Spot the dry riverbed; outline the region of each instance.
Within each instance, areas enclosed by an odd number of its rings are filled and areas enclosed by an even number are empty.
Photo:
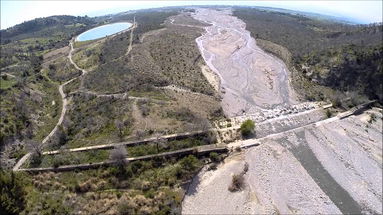
[[[229,156],[229,160],[219,166],[217,170],[208,172],[201,172],[199,176],[199,183],[194,185],[196,191],[190,192],[186,197],[183,204],[183,213],[216,213],[223,210],[232,213],[270,214],[275,213],[288,214],[292,213],[301,214],[382,214],[382,109],[373,108],[360,115],[350,117],[332,122],[309,126],[303,129],[287,132],[285,136],[274,138],[266,138],[260,146],[251,148],[244,151],[242,157],[233,161]],[[231,182],[232,175],[241,171],[245,162],[249,163],[249,169],[245,176],[246,187],[244,191],[231,193],[227,190]]]
[[[359,115],[355,115],[342,119],[335,117],[326,121],[324,110],[318,110],[314,103],[312,109],[305,106],[306,112],[294,118],[287,116],[282,119],[263,123],[261,121],[274,115],[280,116],[293,111],[291,106],[298,103],[289,83],[288,72],[285,65],[278,59],[265,53],[255,45],[255,41],[245,29],[245,24],[240,20],[232,16],[230,10],[197,9],[193,17],[198,20],[211,24],[203,35],[196,40],[202,55],[208,66],[219,78],[219,83],[223,98],[222,104],[225,114],[229,117],[237,116],[238,120],[251,116],[258,121],[257,135],[264,137],[259,146],[247,149],[234,156],[230,156],[214,170],[205,169],[196,176],[185,197],[182,207],[182,214],[362,214],[382,214],[382,109],[372,108]],[[233,175],[241,172],[246,162],[250,166],[245,175],[245,186],[241,191],[233,192],[228,191]],[[245,144],[249,145],[259,140],[247,140]],[[266,136],[271,133],[284,132],[276,136]],[[277,114],[269,113],[277,109]]]
[[[206,32],[196,40],[202,56],[209,67],[213,71],[218,75],[223,96],[222,106],[226,115],[230,117],[241,115],[245,113],[250,114],[259,113],[266,109],[274,108],[278,106],[288,106],[296,102],[296,98],[289,84],[288,71],[284,63],[280,60],[271,55],[266,53],[256,45],[255,39],[251,37],[250,32],[245,29],[245,23],[241,20],[231,15],[231,10],[197,9],[196,13],[192,15],[196,19],[212,25],[205,27]]]

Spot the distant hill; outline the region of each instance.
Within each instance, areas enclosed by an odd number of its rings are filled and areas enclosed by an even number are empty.
[[[320,20],[325,21],[336,22],[344,24],[360,24],[360,23],[351,18],[335,16],[327,15],[322,14],[318,13],[309,12],[292,10],[280,8],[267,7],[255,6],[251,8],[253,8],[270,11],[285,13],[293,15],[300,15],[305,16],[308,18]]]
[[[38,18],[28,21],[22,23],[1,31],[0,30],[0,35],[2,43],[6,42],[10,42],[12,40],[19,40],[28,38],[33,37],[50,37],[62,31],[62,33],[73,32],[72,30],[79,30],[84,29],[88,26],[93,25],[96,23],[93,18],[76,16],[70,16],[64,15],[62,16],[52,16],[44,18]]]

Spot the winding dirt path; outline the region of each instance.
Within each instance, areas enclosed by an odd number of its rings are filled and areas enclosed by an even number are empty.
[[[126,53],[125,56],[128,56],[132,49],[133,37],[134,36],[133,32],[134,30],[137,26],[136,22],[135,21],[135,16],[134,19],[132,27],[130,29],[130,36],[129,45]]]
[[[77,70],[83,71],[81,75],[75,78],[73,78],[60,85],[58,89],[62,99],[62,108],[61,112],[60,117],[57,123],[50,133],[43,139],[41,143],[42,145],[46,144],[53,135],[54,135],[58,128],[62,123],[64,119],[67,109],[68,101],[67,96],[64,92],[63,88],[65,86],[78,78],[80,78],[87,73],[87,71],[77,66],[72,59],[72,52],[74,51],[73,44],[73,40],[71,40],[69,44],[70,48],[70,52],[68,54],[68,58],[72,65],[74,65]],[[13,168],[13,171],[18,171],[19,169],[22,165],[31,155],[30,151],[20,159]]]

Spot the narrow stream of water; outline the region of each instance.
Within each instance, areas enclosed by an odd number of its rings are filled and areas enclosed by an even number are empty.
[[[330,198],[343,214],[361,214],[362,210],[358,203],[353,199],[347,191],[340,186],[322,165],[320,161],[316,157],[308,145],[306,141],[304,131],[295,133],[297,134],[299,144],[297,145],[290,143],[287,139],[283,140],[283,145],[289,149],[317,184],[326,194]]]

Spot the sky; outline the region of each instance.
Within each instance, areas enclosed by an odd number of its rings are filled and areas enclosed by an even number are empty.
[[[302,0],[296,1],[275,1],[271,0],[253,1],[201,1],[180,1],[176,0],[168,1],[81,1],[39,1],[31,0],[27,1],[15,0],[1,0],[1,30],[23,22],[36,18],[54,15],[96,16],[138,9],[151,8],[169,6],[194,5],[232,5],[265,6],[289,9],[308,12],[321,13],[321,14],[347,18],[363,24],[375,22],[382,22],[382,0],[375,1],[371,0],[358,1],[356,0],[349,1],[345,0],[319,1],[306,1]]]

